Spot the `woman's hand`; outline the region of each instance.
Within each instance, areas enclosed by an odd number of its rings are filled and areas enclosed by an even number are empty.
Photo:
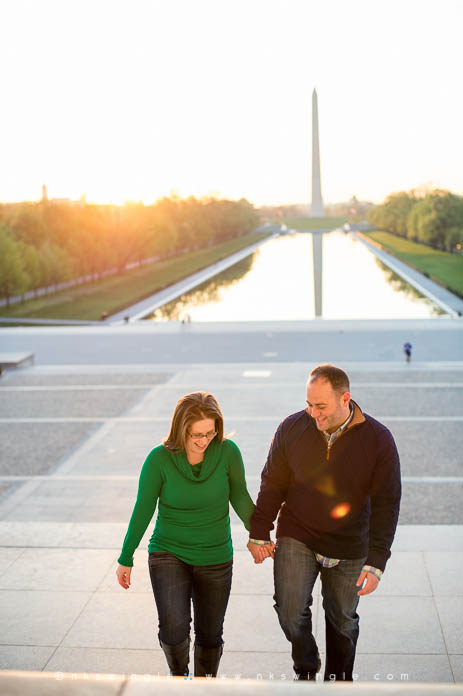
[[[275,545],[273,541],[268,544],[263,545],[252,543],[250,540],[247,545],[248,550],[250,551],[253,557],[255,563],[261,563],[268,557],[274,558],[274,551]]]
[[[116,573],[119,583],[124,589],[128,589],[130,586],[130,580],[132,567],[123,566],[119,564]]]

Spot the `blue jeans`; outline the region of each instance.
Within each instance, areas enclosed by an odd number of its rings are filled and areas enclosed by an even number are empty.
[[[318,648],[312,632],[312,616],[311,611],[313,586],[320,572],[326,631],[326,660],[324,680],[352,681],[352,677],[356,646],[359,633],[359,618],[356,612],[359,600],[356,583],[366,559],[342,560],[338,565],[331,568],[322,567],[317,561],[314,553],[303,543],[290,537],[282,537],[277,540],[274,565],[275,605],[280,624],[288,640],[292,645],[292,655],[295,674],[302,676],[317,672]]]
[[[169,645],[176,645],[189,638],[191,619],[191,601],[193,602],[195,643],[204,648],[217,648],[223,644],[222,638],[224,618],[231,589],[232,573],[232,561],[215,565],[196,566],[187,564],[168,552],[150,552],[148,561],[151,581],[159,619],[159,640]]]

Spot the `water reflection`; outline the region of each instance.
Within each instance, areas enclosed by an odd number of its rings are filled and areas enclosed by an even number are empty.
[[[219,274],[202,283],[192,290],[182,295],[178,298],[159,308],[146,318],[156,320],[188,320],[191,316],[191,305],[195,306],[209,304],[218,304],[221,300],[221,291],[240,281],[252,268],[259,251],[258,250],[227,269]]]
[[[166,320],[170,318],[185,318],[188,314],[192,321],[232,321],[287,320],[313,317],[313,295],[312,252],[311,235],[296,234],[272,239],[261,246],[252,256],[252,265],[250,271],[243,274],[239,282],[230,281],[231,268],[213,278],[213,292],[209,293],[206,289],[209,282],[202,285],[202,291],[206,295],[201,297],[198,305],[195,301],[196,289],[186,293],[180,300],[178,310],[169,305],[177,305],[177,301],[159,309],[150,317],[156,320]]]
[[[314,305],[315,317],[323,317],[323,250],[323,233],[312,233],[313,270],[314,300]]]
[[[323,251],[324,255],[323,276],[323,318],[371,319],[378,318],[388,319],[401,318],[430,318],[441,312],[434,304],[401,279],[398,283],[396,274],[383,272],[376,258],[362,242],[340,231],[335,231],[323,235]]]
[[[420,302],[424,302],[429,308],[434,316],[441,316],[446,315],[446,312],[440,307],[421,294],[416,288],[408,283],[382,262],[375,256],[375,262],[385,277],[389,285],[406,296]]]
[[[304,320],[314,318],[314,286],[312,233],[298,233],[272,239],[265,243],[253,254],[174,301],[155,311],[148,319],[159,321],[171,320],[214,321]],[[321,284],[323,299],[322,316],[329,319],[340,318],[364,319],[377,318],[427,318],[445,313],[385,266],[359,241],[341,231],[322,234],[323,258]]]

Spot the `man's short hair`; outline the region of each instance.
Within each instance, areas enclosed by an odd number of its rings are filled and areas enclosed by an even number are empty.
[[[323,364],[314,368],[310,373],[309,380],[324,379],[330,383],[334,391],[341,393],[350,392],[350,385],[348,375],[341,369],[331,364]]]

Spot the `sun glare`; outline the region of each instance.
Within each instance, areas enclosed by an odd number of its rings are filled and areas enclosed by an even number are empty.
[[[349,513],[351,509],[351,505],[349,503],[345,502],[346,503],[341,503],[332,509],[331,513],[331,517],[335,519],[340,519],[347,516]]]
[[[318,91],[322,185],[325,202],[346,201],[355,193],[359,199],[380,202],[393,191],[410,189],[430,180],[461,194],[460,162],[463,157],[460,134],[462,92],[447,85],[458,84],[461,12],[456,3],[411,0],[401,6],[400,22],[386,3],[359,0],[353,22],[351,4],[338,0],[328,3],[236,0],[232,2],[172,0],[168,3],[144,0],[129,5],[122,0],[18,1],[0,4],[0,64],[9,66],[2,77],[2,98],[8,106],[2,114],[2,167],[7,174],[0,185],[0,201],[38,199],[44,183],[52,197],[119,203],[129,200],[151,202],[175,189],[182,197],[220,190],[226,198],[245,198],[258,205],[310,202],[311,94],[314,86]],[[435,31],[440,21],[445,30]],[[420,32],[415,31],[419,15]]]

